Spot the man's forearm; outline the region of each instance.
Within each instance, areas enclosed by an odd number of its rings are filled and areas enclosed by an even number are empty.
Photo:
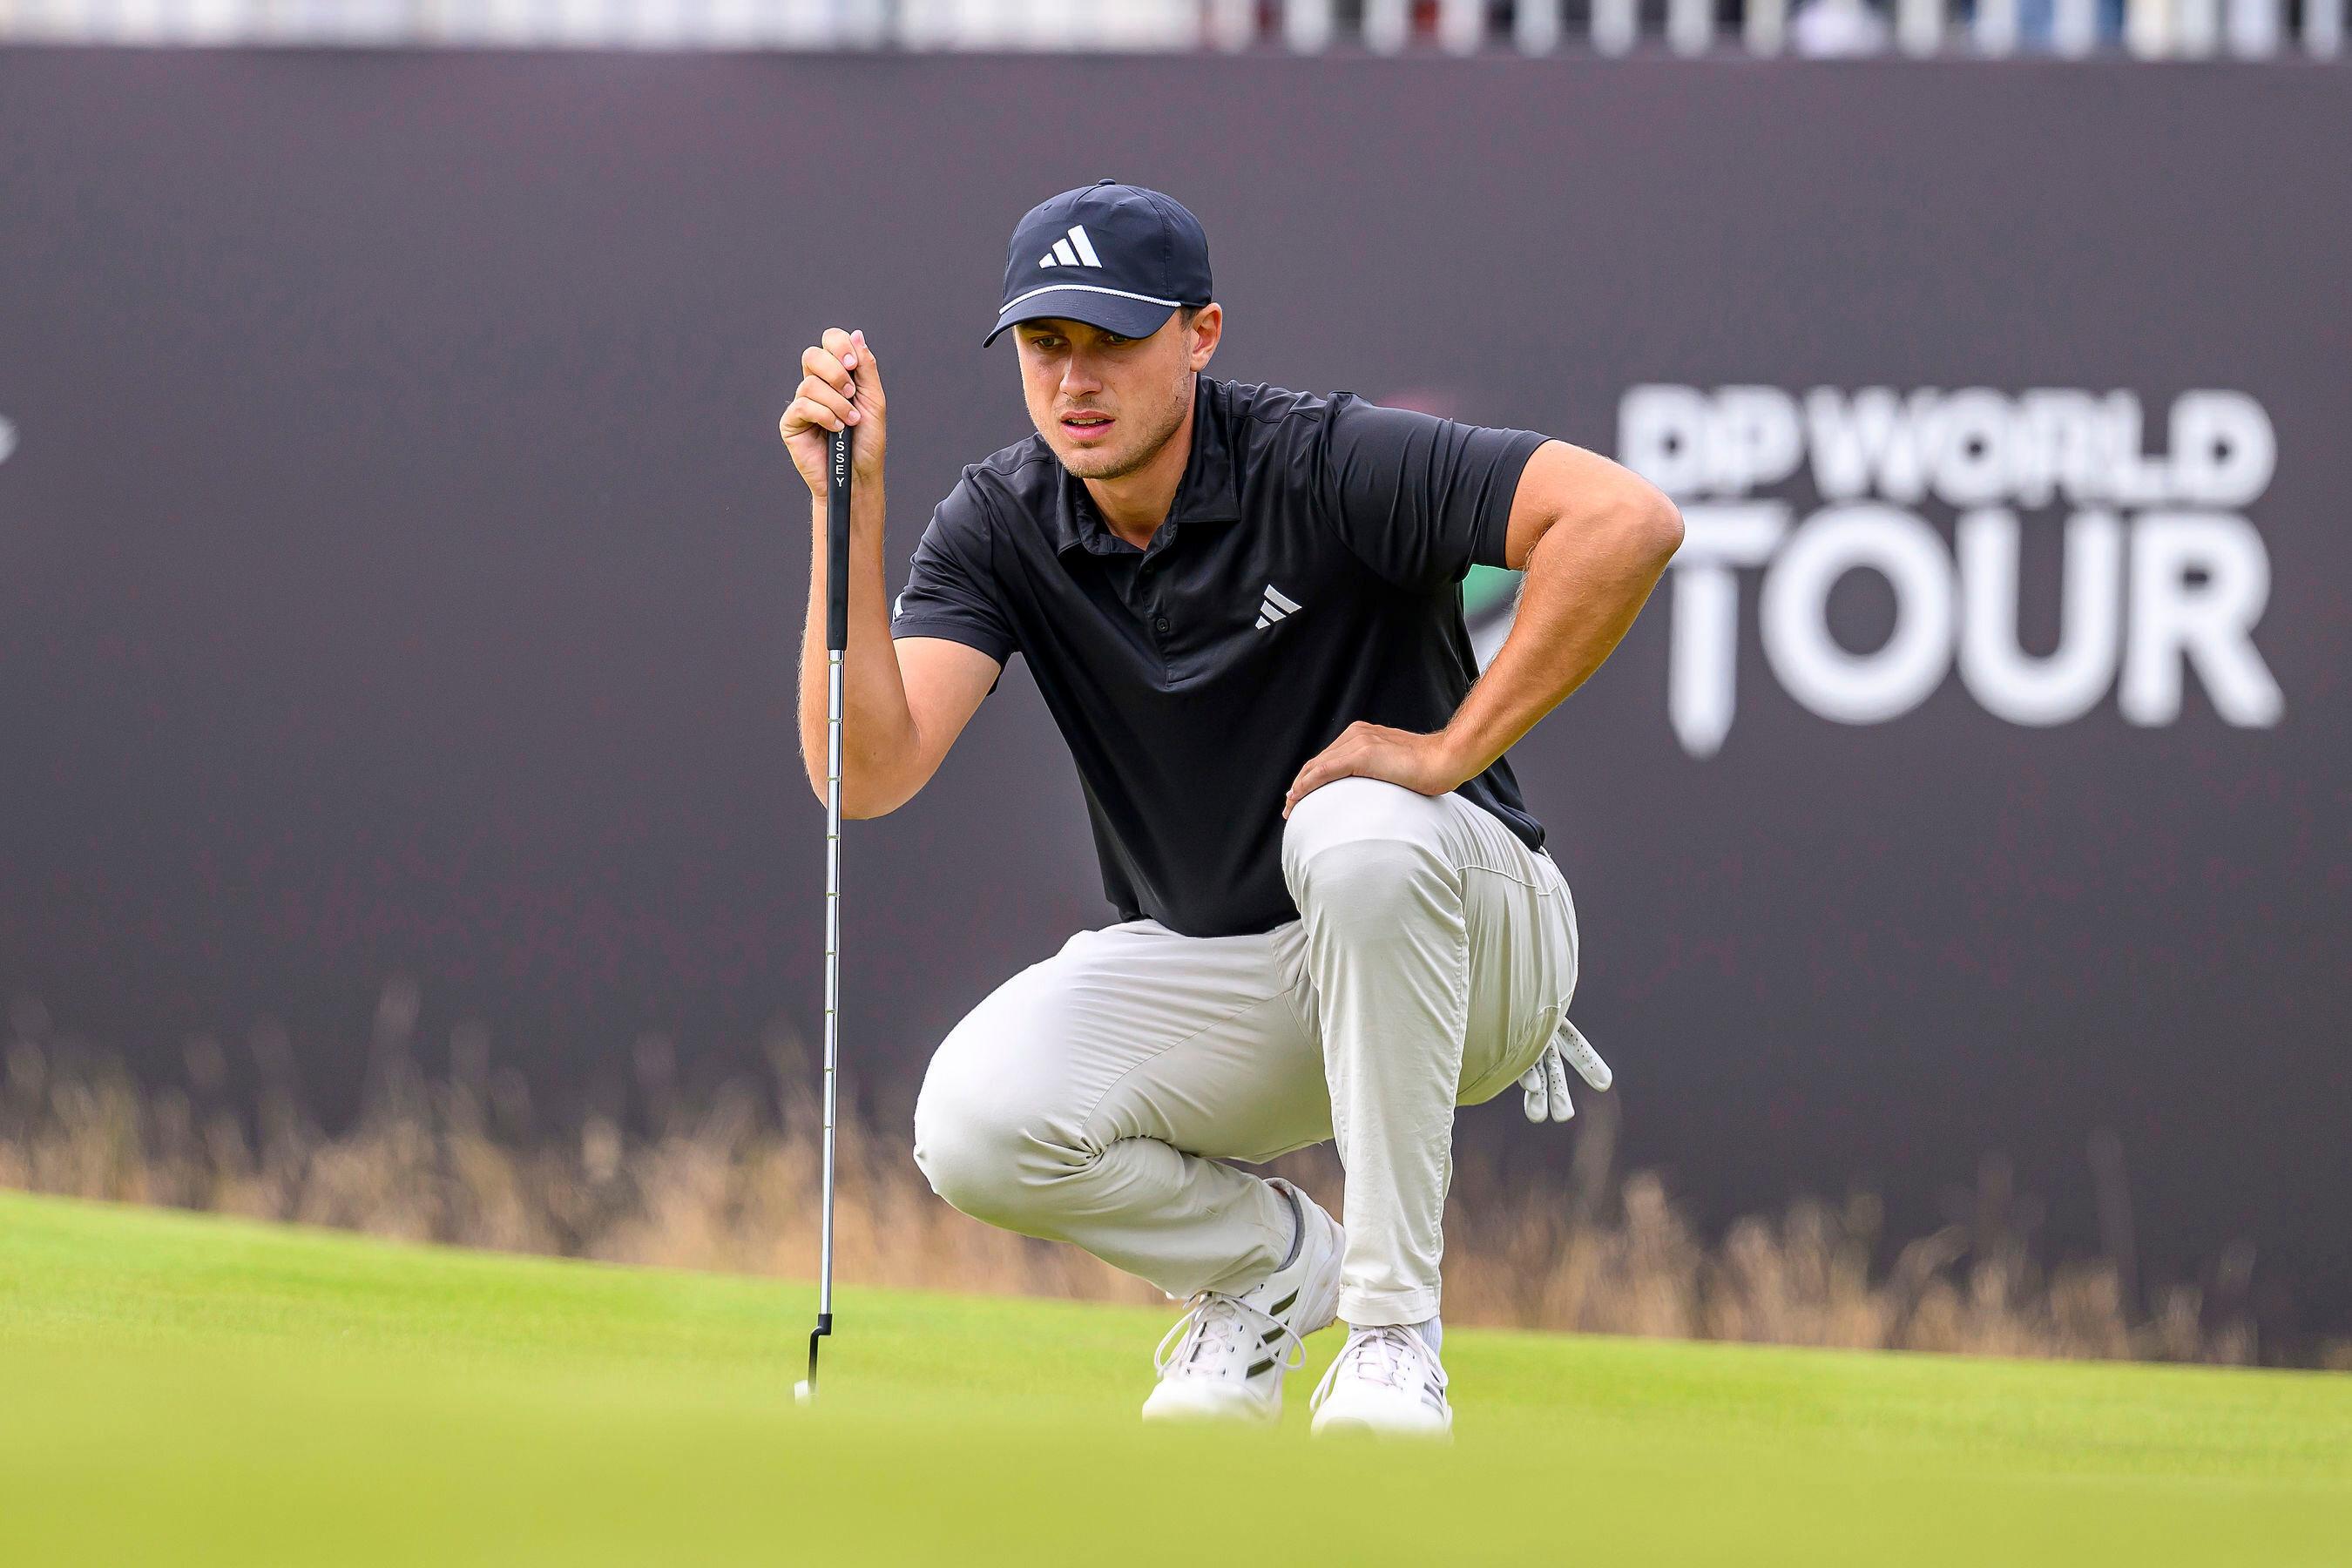
[[[916,754],[916,730],[891,638],[883,563],[886,499],[879,477],[861,482],[853,493],[849,581],[848,647],[845,661],[843,784],[845,811],[852,816],[866,815],[878,804],[898,805],[895,771]],[[828,663],[824,623],[826,557],[825,501],[813,500],[812,571],[803,648],[799,713],[804,766],[813,790],[822,798],[825,779]]]
[[[1443,733],[1460,778],[1479,774],[1601,667],[1628,630],[1682,538],[1679,515],[1662,499],[1629,506],[1603,519],[1549,527],[1537,542],[1526,563],[1526,577],[1513,628],[1485,675],[1477,681]]]

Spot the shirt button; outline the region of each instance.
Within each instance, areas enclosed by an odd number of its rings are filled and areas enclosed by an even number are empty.
[[[1164,616],[1155,617],[1153,624],[1155,631],[1164,635],[1170,630],[1170,618]]]

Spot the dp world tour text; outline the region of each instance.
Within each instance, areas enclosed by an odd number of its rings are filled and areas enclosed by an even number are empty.
[[[2141,397],[2132,391],[1834,388],[1646,384],[1630,388],[1620,400],[1619,458],[1677,499],[1687,527],[1672,592],[1669,714],[1679,741],[1693,756],[1719,752],[1731,730],[1742,647],[1739,572],[1758,571],[1757,637],[1772,677],[1797,703],[1820,718],[1856,726],[1891,721],[1915,710],[1953,673],[1981,709],[2013,724],[2047,728],[2082,719],[2113,693],[2121,718],[2138,726],[2176,723],[2193,677],[2223,722],[2253,729],[2279,722],[2285,699],[2253,641],[2271,586],[2269,550],[2249,514],[2276,471],[2276,437],[2261,403],[2242,391],[2194,390],[2174,397],[2154,451]],[[2029,652],[2019,635],[2024,531],[2061,530],[2055,648]],[[1851,650],[1829,628],[1830,591],[1856,570],[1882,576],[1894,596],[1893,631],[1875,649]]]

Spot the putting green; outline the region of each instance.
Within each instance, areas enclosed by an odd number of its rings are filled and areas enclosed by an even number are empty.
[[[792,1405],[814,1293],[808,1286],[389,1245],[347,1236],[0,1194],[0,1559],[11,1563],[975,1563],[1302,1562],[1335,1563],[2343,1563],[2352,1528],[2352,1377],[1855,1354],[1459,1331],[1447,1336],[1460,1437],[1450,1451],[1309,1443],[1303,1399],[1338,1336],[1318,1335],[1281,1430],[1266,1433],[1145,1432],[1134,1419],[1164,1315],[1084,1305],[844,1289],[820,1406]]]

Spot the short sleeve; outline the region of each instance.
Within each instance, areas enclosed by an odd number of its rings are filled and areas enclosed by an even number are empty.
[[[1527,430],[1472,426],[1414,411],[1370,404],[1351,393],[1334,396],[1322,436],[1318,477],[1325,506],[1346,546],[1377,574],[1401,587],[1434,587],[1461,579],[1474,563],[1503,567],[1509,514],[1520,475],[1532,454],[1549,437]]]
[[[919,542],[905,586],[893,602],[892,637],[923,637],[945,638],[976,648],[1003,666],[1019,646],[987,563],[991,556],[986,512],[967,475],[940,504]]]

